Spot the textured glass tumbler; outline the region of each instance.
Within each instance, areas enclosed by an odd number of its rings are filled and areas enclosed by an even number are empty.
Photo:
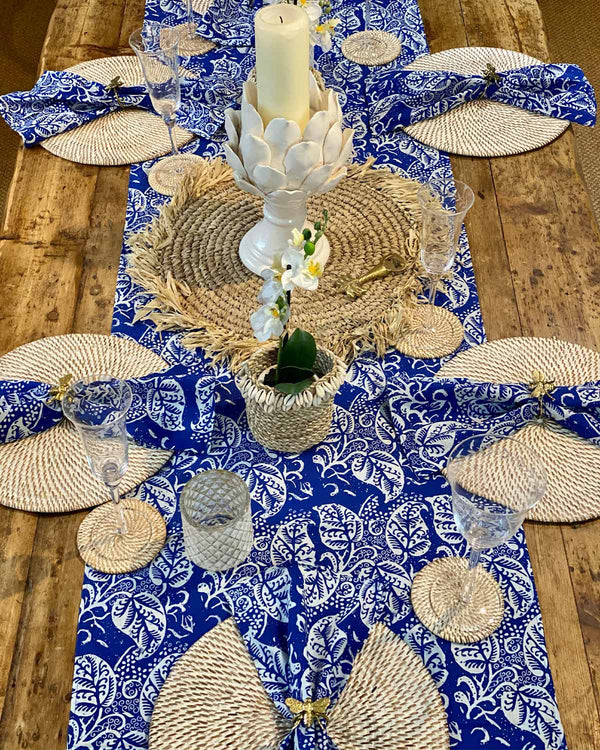
[[[249,493],[246,483],[237,475],[231,472],[222,470],[210,470],[198,474],[188,481],[181,494],[180,504],[186,555],[193,562],[204,569],[214,571],[226,570],[242,563],[251,551],[253,543],[253,534]]]

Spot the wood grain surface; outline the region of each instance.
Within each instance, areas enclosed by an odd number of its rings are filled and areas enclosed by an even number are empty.
[[[454,175],[472,186],[477,197],[467,225],[485,325],[489,339],[515,335],[559,336],[600,350],[600,239],[586,190],[576,166],[571,128],[560,139],[541,150],[520,156],[491,160],[453,157]],[[128,168],[86,167],[61,160],[38,147],[19,153],[0,245],[0,354],[39,337],[71,332],[109,332],[116,275],[126,208]],[[66,744],[77,617],[83,570],[75,548],[76,530],[85,513],[39,516],[0,507],[0,750],[62,750]],[[570,750],[600,750],[600,525],[600,521],[572,526],[528,524],[526,532],[539,596],[558,701]],[[459,46],[501,46],[548,59],[545,34],[537,0],[419,0],[432,52]],[[59,69],[95,57],[125,53],[129,34],[142,20],[144,0],[59,0],[48,34],[39,69]]]

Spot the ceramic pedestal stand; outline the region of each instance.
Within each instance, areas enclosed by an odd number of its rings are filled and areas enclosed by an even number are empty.
[[[342,114],[337,94],[329,89],[321,91],[311,73],[310,78],[310,119],[303,132],[295,121],[279,118],[272,119],[266,127],[257,109],[257,96],[256,85],[249,81],[244,86],[241,111],[227,110],[225,124],[229,140],[225,146],[226,157],[239,188],[264,198],[264,218],[245,234],[240,244],[240,258],[247,268],[257,274],[272,264],[275,255],[285,249],[292,229],[313,228],[306,221],[306,204],[309,196],[326,192],[334,188],[347,173],[346,164],[351,154],[354,130],[342,130]],[[324,236],[317,245],[314,256],[315,261],[325,264],[329,255],[329,244]]]

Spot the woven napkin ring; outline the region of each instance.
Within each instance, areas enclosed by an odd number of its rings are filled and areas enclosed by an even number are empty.
[[[303,720],[306,727],[310,727],[315,723],[322,729],[324,728],[321,719],[326,720],[327,716],[326,712],[330,702],[330,697],[325,697],[314,701],[308,700],[300,701],[289,697],[285,701],[286,706],[290,709],[294,718],[292,728],[295,729]]]
[[[546,396],[552,398],[551,393],[555,388],[555,380],[547,380],[544,374],[541,371],[535,370],[532,373],[532,381],[528,383],[528,386],[532,396],[538,400],[540,410],[539,415],[540,419],[544,417],[544,408],[543,401]]]
[[[118,94],[118,90],[120,86],[123,86],[123,82],[119,76],[115,76],[106,87],[107,92],[113,92],[116,100],[120,107],[124,110],[124,106]]]
[[[62,402],[71,382],[73,378],[73,374],[66,374],[59,379],[59,383],[51,388],[48,394],[47,403],[52,403],[54,401]]]

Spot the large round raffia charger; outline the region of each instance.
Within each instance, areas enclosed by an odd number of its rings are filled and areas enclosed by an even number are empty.
[[[46,431],[14,442],[0,445],[0,502],[10,507],[33,512],[65,512],[88,508],[105,503],[109,497],[107,488],[91,474],[80,439],[72,425],[65,418],[61,423]],[[41,339],[24,345],[0,357],[0,378],[36,380],[54,385],[67,373],[77,378],[105,373],[124,379],[142,376],[167,369],[168,365],[158,355],[134,341],[113,336],[86,334],[71,334]],[[120,485],[121,492],[126,493],[157,472],[172,455],[169,451],[151,450],[132,444],[129,451],[129,467]]]
[[[426,145],[451,153],[469,156],[490,157],[514,155],[542,147],[555,139],[568,128],[570,122],[497,102],[482,99],[463,104],[436,117],[405,127],[408,134]],[[450,70],[466,75],[482,75],[487,64],[491,64],[500,72],[530,65],[542,64],[542,61],[520,52],[500,48],[482,47],[466,47],[447,50],[430,55],[420,56],[406,68],[412,70]]]
[[[552,522],[578,522],[600,517],[600,447],[551,421],[546,420],[526,425],[512,436],[526,443],[539,454],[547,474],[547,488],[543,497],[528,515],[529,520]],[[545,338],[524,337],[504,339],[479,345],[460,353],[442,367],[438,373],[439,377],[464,377],[478,382],[509,383],[529,383],[534,370],[541,372],[547,380],[554,380],[556,385],[574,385],[600,381],[600,353],[570,342]],[[488,451],[491,457],[486,462],[488,470],[483,481],[500,485],[503,477],[495,475],[492,451]]]
[[[202,347],[215,359],[228,356],[234,371],[261,345],[255,340],[248,318],[259,306],[257,298],[262,281],[243,266],[238,253],[240,238],[261,218],[262,200],[241,191],[234,183],[231,169],[221,160],[206,161],[189,176],[180,190],[147,230],[128,238],[132,251],[129,273],[153,298],[138,311],[138,317],[152,320],[159,329],[185,329],[184,344],[190,348]],[[359,351],[372,350],[381,355],[401,337],[405,327],[404,312],[415,304],[420,289],[417,234],[413,228],[421,217],[415,194],[420,184],[366,164],[349,167],[349,177],[326,195],[309,198],[308,215],[314,222],[326,207],[331,215],[326,234],[333,250],[316,292],[294,291],[291,325],[311,332],[321,346],[348,361]],[[338,289],[345,276],[361,277],[392,251],[403,256],[402,271],[369,283],[365,295],[353,300]]]
[[[292,723],[279,712],[267,694],[233,618],[228,618],[196,641],[176,663],[159,693],[151,718],[149,744],[150,750],[226,750],[241,748],[248,750],[277,750],[292,728]],[[435,683],[420,659],[400,637],[380,623],[374,626],[354,662],[351,674],[336,705],[328,712],[326,732],[338,750],[447,750],[449,746],[447,716]]]
[[[44,140],[40,145],[52,154],[77,163],[96,165],[119,165],[135,163],[155,158],[170,153],[171,149],[167,128],[161,117],[152,112],[128,106],[105,115],[78,127]],[[117,56],[86,61],[66,69],[87,79],[107,85],[116,77],[120,77],[124,84],[130,86],[144,86],[144,80],[140,66],[135,56]],[[174,138],[179,148],[194,138],[193,134],[177,126],[173,130]]]

